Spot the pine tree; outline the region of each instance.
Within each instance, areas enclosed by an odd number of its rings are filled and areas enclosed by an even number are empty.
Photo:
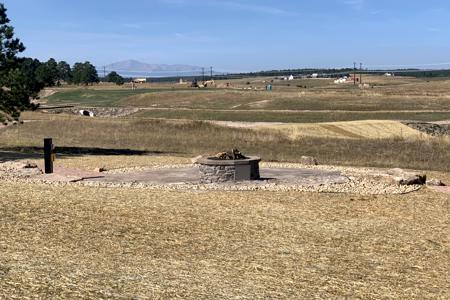
[[[10,115],[14,118],[18,118],[21,111],[30,108],[35,108],[30,103],[30,97],[37,94],[39,86],[35,84],[34,79],[28,78],[22,67],[25,60],[16,56],[26,49],[19,39],[14,37],[14,28],[9,25],[10,21],[7,16],[5,5],[0,3],[0,110]]]

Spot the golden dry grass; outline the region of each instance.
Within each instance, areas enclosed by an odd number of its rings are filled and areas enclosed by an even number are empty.
[[[303,155],[315,156],[321,163],[357,166],[388,167],[435,170],[449,170],[450,162],[448,147],[450,140],[443,138],[377,138],[371,139],[343,138],[342,130],[334,136],[321,137],[311,136],[299,136],[295,140],[274,130],[256,130],[245,128],[228,128],[202,122],[142,119],[86,118],[71,116],[52,116],[48,119],[38,113],[40,120],[0,130],[0,147],[4,149],[16,147],[42,147],[42,138],[53,137],[56,147],[84,148],[84,153],[90,149],[126,149],[139,150],[190,157],[237,148],[244,153],[258,155],[269,161],[298,162]]]
[[[448,299],[450,295],[448,270],[450,265],[449,196],[428,191],[401,196],[387,196],[365,197],[354,195],[252,192],[174,192],[133,189],[111,189],[74,186],[62,187],[1,182],[0,203],[0,298],[11,299],[39,298],[118,299],[310,299],[314,298],[407,299]]]
[[[427,139],[426,135],[399,122],[393,121],[388,121],[369,120],[365,121],[339,122],[308,124],[294,124],[272,125],[264,125],[256,128],[260,130],[275,130],[293,139],[297,139],[303,137],[320,137],[343,138],[370,139],[393,138],[418,139]]]
[[[207,109],[246,110],[320,110],[361,111],[448,111],[450,102],[448,94],[450,88],[437,91],[417,88],[397,87],[393,90],[384,88],[365,90],[343,89],[320,89],[285,91],[287,90],[277,90],[272,92],[258,91],[212,90],[170,91],[143,93],[125,98],[118,103],[121,106],[161,108]]]

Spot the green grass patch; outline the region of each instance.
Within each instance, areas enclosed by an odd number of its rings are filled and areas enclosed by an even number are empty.
[[[132,90],[128,89],[112,89],[106,90],[86,88],[71,90],[61,90],[47,98],[48,105],[70,105],[90,107],[107,107],[116,106],[150,108],[156,107],[161,108],[232,110],[296,110],[367,111],[447,111],[450,106],[450,99],[434,96],[400,95],[372,96],[359,90],[355,91],[332,92],[328,91],[310,93],[304,94],[293,91],[287,92],[277,92],[213,89],[197,89],[181,88],[165,89],[161,88]]]
[[[147,118],[182,119],[197,120],[233,121],[254,122],[272,122],[295,123],[335,122],[344,121],[373,120],[404,120],[427,121],[450,120],[450,112],[421,112],[417,113],[413,112],[281,112],[259,111],[232,111],[210,110],[193,110],[157,109],[155,110],[144,110],[134,115],[134,117]]]
[[[92,107],[105,107],[118,106],[125,99],[129,97],[147,93],[164,92],[173,91],[170,89],[139,89],[135,90],[127,89],[101,90],[91,89],[88,88],[84,89],[67,90],[60,91],[46,98],[48,105],[76,105]]]

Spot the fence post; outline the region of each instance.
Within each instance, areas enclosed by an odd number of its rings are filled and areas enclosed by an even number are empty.
[[[45,138],[44,141],[44,153],[45,169],[45,173],[48,174],[52,174],[53,172],[53,152],[54,146],[53,148],[52,138]]]

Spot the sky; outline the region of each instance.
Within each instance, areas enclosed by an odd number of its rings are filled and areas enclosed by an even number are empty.
[[[446,0],[225,0],[134,0],[130,1],[102,0],[0,0],[6,7],[17,37],[21,39],[27,48],[25,56],[46,60],[51,57],[72,63],[79,61],[90,61],[98,67],[122,60],[133,59],[154,64],[187,64],[199,66],[213,66],[218,71],[251,71],[311,67],[351,67],[355,61],[369,68],[384,66],[450,66],[450,1]]]

